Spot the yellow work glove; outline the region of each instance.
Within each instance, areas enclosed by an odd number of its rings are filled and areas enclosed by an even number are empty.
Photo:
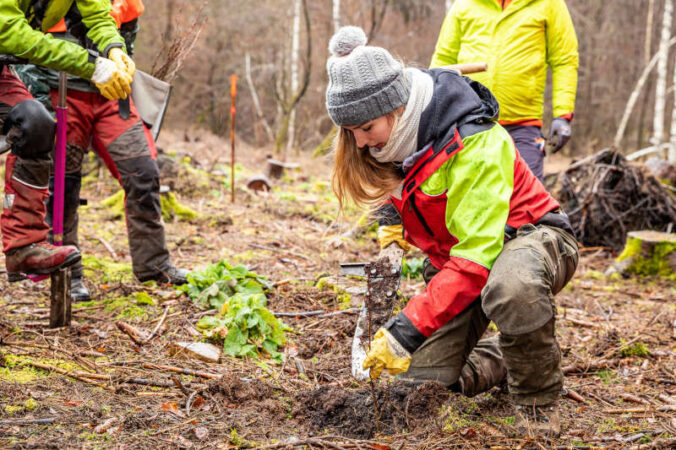
[[[385,329],[380,327],[371,343],[366,358],[361,366],[365,370],[370,369],[370,376],[373,380],[379,378],[383,369],[386,369],[392,375],[402,373],[407,371],[411,361],[411,354]]]
[[[388,247],[391,243],[396,242],[403,250],[408,251],[411,247],[409,243],[403,239],[403,225],[385,225],[378,228],[377,240],[379,244],[381,249]]]
[[[135,72],[135,64],[131,58],[120,48],[115,47],[110,50],[108,54],[108,58],[118,65],[118,67],[123,68],[126,73],[133,79]]]
[[[132,78],[127,74],[125,70],[109,59],[100,57],[97,57],[95,61],[95,69],[93,74],[91,80],[96,86],[104,97],[110,100],[125,99],[131,92],[131,86]]]

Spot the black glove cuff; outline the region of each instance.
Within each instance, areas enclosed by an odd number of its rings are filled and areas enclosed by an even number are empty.
[[[125,45],[122,43],[112,43],[105,47],[105,48],[102,54],[103,54],[104,57],[108,58],[109,53],[112,48],[119,48],[124,49]]]
[[[424,342],[426,338],[415,326],[406,315],[402,312],[392,318],[385,324],[384,328],[411,354],[415,352]]]
[[[88,54],[88,63],[95,64],[97,56],[98,58],[99,56],[98,52],[90,49],[87,50]]]

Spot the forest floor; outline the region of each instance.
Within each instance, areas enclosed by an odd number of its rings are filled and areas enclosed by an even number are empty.
[[[4,274],[0,278],[0,447],[29,448],[279,448],[301,446],[316,448],[552,448],[612,447],[665,448],[676,445],[676,288],[668,283],[646,279],[615,279],[602,275],[613,260],[609,250],[583,247],[576,277],[557,297],[557,332],[563,353],[566,392],[561,401],[563,435],[555,440],[514,436],[514,419],[507,392],[499,387],[470,399],[431,383],[412,388],[386,377],[372,384],[355,381],[350,374],[350,348],[364,281],[339,277],[339,262],[374,260],[377,254],[374,226],[359,226],[353,239],[338,238],[354,227],[362,213],[352,210],[336,220],[337,205],[329,186],[329,160],[296,158],[301,167],[287,172],[269,194],[257,195],[243,188],[248,177],[265,167],[265,152],[239,145],[236,202],[231,204],[227,143],[205,136],[192,141],[165,131],[161,143],[170,156],[163,170],[163,184],[169,185],[181,204],[197,212],[196,218],[178,214],[166,221],[168,247],[177,266],[196,270],[223,259],[233,266],[241,264],[270,281],[266,304],[288,326],[283,362],[276,363],[263,351],[260,358],[234,358],[223,354],[217,364],[194,360],[174,348],[177,342],[209,341],[223,347],[218,333],[208,339],[197,322],[218,312],[169,286],[137,283],[132,276],[124,220],[121,209],[101,203],[119,189],[114,180],[95,169],[87,176],[82,195],[89,203],[81,208],[80,239],[92,302],[73,305],[73,322],[69,328],[49,329],[49,281],[36,284],[26,281],[9,285]],[[409,274],[400,284],[400,302],[425,287],[417,270],[422,254],[414,252],[407,255]],[[136,343],[115,324],[121,321],[153,336],[146,342]]]

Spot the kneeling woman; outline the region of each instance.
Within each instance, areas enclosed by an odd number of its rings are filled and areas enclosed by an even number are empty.
[[[436,380],[466,395],[474,395],[506,380],[516,408],[518,430],[557,435],[560,431],[558,403],[563,381],[554,324],[555,308],[553,296],[570,280],[578,262],[578,248],[567,217],[521,159],[508,133],[497,122],[498,104],[487,88],[450,70],[405,68],[383,48],[367,46],[364,31],[356,27],[343,27],[331,40],[326,99],[329,116],[340,129],[336,140],[333,187],[342,205],[348,198],[365,207],[386,203],[380,210],[391,209],[403,227],[403,239],[427,253],[430,264],[425,291],[411,298],[406,307],[376,333],[363,367],[376,379],[383,369],[412,381]],[[501,333],[497,337],[480,339],[491,320]]]

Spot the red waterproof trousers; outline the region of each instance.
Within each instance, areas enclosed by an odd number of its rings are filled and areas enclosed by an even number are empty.
[[[3,211],[0,217],[0,229],[2,236],[2,246],[5,253],[10,250],[45,240],[50,227],[45,223],[46,206],[45,201],[49,195],[48,183],[50,160],[29,161],[18,158],[12,154],[8,154],[5,166],[5,174]],[[0,123],[4,121],[11,108],[22,101],[33,99],[26,87],[7,66],[3,66],[0,72]]]
[[[159,192],[159,170],[155,161],[157,151],[152,137],[131,100],[129,117],[125,119],[119,115],[119,102],[108,100],[96,92],[86,92],[70,89],[67,96],[68,117],[67,124],[66,193],[64,208],[64,244],[78,245],[78,218],[77,208],[79,201],[80,177],[83,159],[91,146],[123,188],[125,192],[125,213],[133,272],[139,278],[153,276],[167,270],[171,265],[170,256],[166,246],[164,225],[162,219]],[[56,90],[51,90],[52,103],[56,105],[58,94]],[[74,277],[81,273],[81,266],[76,264],[73,268]]]

